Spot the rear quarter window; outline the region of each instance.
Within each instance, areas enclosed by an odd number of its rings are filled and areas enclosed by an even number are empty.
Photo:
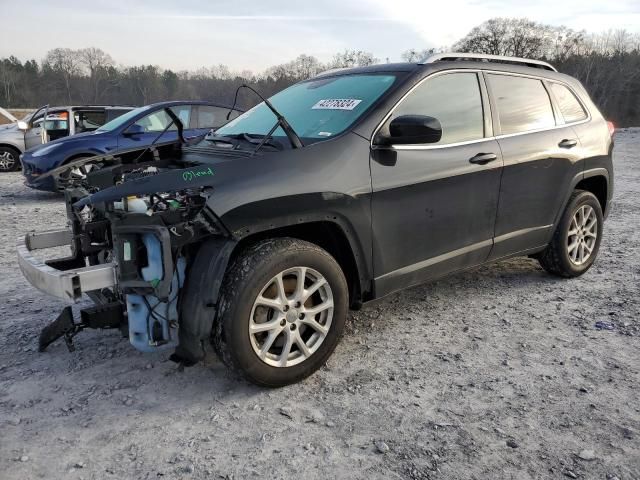
[[[516,76],[493,74],[487,75],[491,91],[497,107],[501,134],[512,134],[553,127],[556,125],[550,98],[542,82],[537,79]]]
[[[562,115],[566,123],[571,123],[583,120],[587,118],[587,114],[579,101],[571,90],[565,86],[557,83],[552,83],[550,88],[556,100]]]
[[[106,119],[106,115],[105,111],[75,111],[73,115],[76,133],[90,131],[94,131],[105,123]]]
[[[229,113],[229,109],[220,107],[204,105],[198,105],[197,128],[219,128],[227,122],[227,114]],[[234,110],[229,116],[229,120],[236,118],[239,113]]]

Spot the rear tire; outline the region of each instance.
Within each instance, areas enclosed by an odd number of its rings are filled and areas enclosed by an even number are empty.
[[[20,168],[20,163],[19,159],[20,153],[17,149],[10,147],[0,146],[0,172],[9,172],[17,170]]]
[[[603,217],[601,205],[598,200],[590,191],[576,190],[572,194],[565,210],[549,245],[538,257],[540,265],[549,273],[566,278],[576,277],[585,273],[595,261],[601,242],[603,226]]]
[[[221,294],[217,318],[213,329],[212,340],[215,351],[228,367],[239,372],[252,382],[266,387],[280,387],[300,381],[315,372],[325,363],[336,347],[343,332],[348,308],[348,291],[346,279],[339,265],[331,255],[314,244],[291,238],[275,238],[257,243],[239,254],[227,271]]]

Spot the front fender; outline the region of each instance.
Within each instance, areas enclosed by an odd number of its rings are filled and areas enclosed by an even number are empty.
[[[237,242],[225,237],[215,237],[209,239],[202,244],[188,268],[185,283],[180,295],[180,326],[178,335],[179,343],[171,359],[190,366],[205,357],[204,342],[208,341],[215,317],[220,289],[229,260]]]
[[[221,216],[220,221],[238,241],[250,236],[274,230],[320,222],[335,224],[347,239],[357,267],[360,285],[363,290],[372,277],[369,195],[365,194],[353,196],[335,192],[318,192],[272,198],[246,204],[232,210]]]
[[[17,150],[21,153],[23,153],[25,149],[24,142],[25,141],[19,142],[21,141],[15,141],[12,139],[0,138],[0,146],[10,147],[15,149]]]

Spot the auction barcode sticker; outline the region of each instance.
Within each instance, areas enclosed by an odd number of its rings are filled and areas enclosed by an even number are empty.
[[[352,110],[363,100],[355,99],[322,99],[324,100],[319,100],[316,104],[312,106],[312,109],[322,109],[345,110]]]

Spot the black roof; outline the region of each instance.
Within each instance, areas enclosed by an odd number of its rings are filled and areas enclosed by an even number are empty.
[[[331,69],[320,73],[318,77],[324,76],[343,75],[370,73],[393,72],[410,72],[418,70],[423,66],[415,63],[405,63],[391,63],[377,64],[359,67],[341,68]]]

